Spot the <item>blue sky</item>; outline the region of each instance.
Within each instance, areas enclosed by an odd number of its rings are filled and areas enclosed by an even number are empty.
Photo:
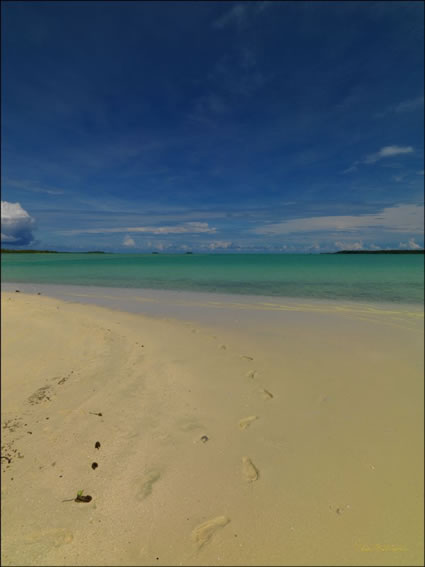
[[[2,6],[2,246],[65,250],[146,251],[181,252],[187,250],[210,252],[316,252],[352,248],[423,248],[424,144],[424,7],[422,2],[28,2],[3,1]]]

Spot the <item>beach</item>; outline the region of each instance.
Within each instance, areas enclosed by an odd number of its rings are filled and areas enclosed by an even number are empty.
[[[48,286],[15,284],[2,287],[2,565],[423,565],[423,309],[416,305],[407,306],[223,296],[139,290],[120,295],[105,288],[102,295],[87,287],[48,294]],[[75,502],[78,491],[91,496],[91,502]]]

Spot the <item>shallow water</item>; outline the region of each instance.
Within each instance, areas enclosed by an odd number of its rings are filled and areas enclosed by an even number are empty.
[[[98,254],[12,254],[2,255],[2,282],[22,282],[129,288],[175,290],[251,295],[375,302],[424,303],[424,255],[260,255],[256,254],[200,255],[166,255]]]

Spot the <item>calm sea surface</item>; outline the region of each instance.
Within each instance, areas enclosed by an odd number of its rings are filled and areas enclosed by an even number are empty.
[[[381,302],[424,303],[424,255],[258,255],[254,254],[226,255],[183,255],[77,254],[59,254],[3,254],[1,258],[2,282],[47,283],[113,287],[161,289],[306,298]]]

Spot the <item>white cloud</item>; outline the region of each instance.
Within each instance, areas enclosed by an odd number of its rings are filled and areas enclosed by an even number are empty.
[[[17,245],[27,245],[34,241],[32,231],[35,226],[35,220],[30,216],[28,212],[23,209],[20,203],[10,203],[6,201],[1,201],[1,242]]]
[[[410,250],[411,249],[419,249],[422,247],[416,243],[414,238],[410,238],[408,242]]]
[[[357,242],[346,242],[336,241],[338,242],[334,242],[335,247],[341,250],[363,250],[363,244],[361,241]]]
[[[170,247],[170,245],[165,243],[161,241],[153,241],[149,240],[146,244],[147,247],[149,248],[153,248],[157,250],[161,250],[162,251]]]
[[[311,251],[319,251],[321,248],[320,244],[317,242],[313,242],[311,245],[306,248],[306,250]],[[285,246],[281,248],[288,248]]]
[[[158,234],[171,234],[194,233],[215,233],[217,228],[209,227],[208,223],[202,222],[187,222],[181,225],[171,226],[148,227],[150,226],[134,227],[100,228],[92,229],[77,229],[65,231],[59,231],[59,233],[64,235],[87,234],[125,233],[132,232]]]
[[[127,235],[124,239],[122,245],[128,247],[135,247],[135,245],[136,245],[134,240],[131,236]]]
[[[232,242],[230,241],[212,241],[214,242],[210,242],[207,246],[210,250],[221,249],[225,249],[229,248],[232,244]]]
[[[412,153],[415,150],[410,146],[406,147],[394,146],[387,146],[382,148],[378,152],[369,155],[365,158],[364,163],[368,164],[373,163],[383,158],[392,157],[396,155]]]
[[[418,244],[416,242],[414,238],[410,238],[408,242],[407,243],[401,242],[400,241],[399,248],[407,248],[411,250],[422,249],[422,247]]]
[[[332,231],[353,232],[358,230],[375,229],[397,232],[423,233],[424,229],[424,205],[412,205],[400,204],[393,207],[388,207],[374,214],[366,214],[354,216],[345,215],[333,216],[324,216],[294,219],[289,220],[278,223],[273,223],[253,229],[254,233],[266,235],[278,235],[303,232]]]

